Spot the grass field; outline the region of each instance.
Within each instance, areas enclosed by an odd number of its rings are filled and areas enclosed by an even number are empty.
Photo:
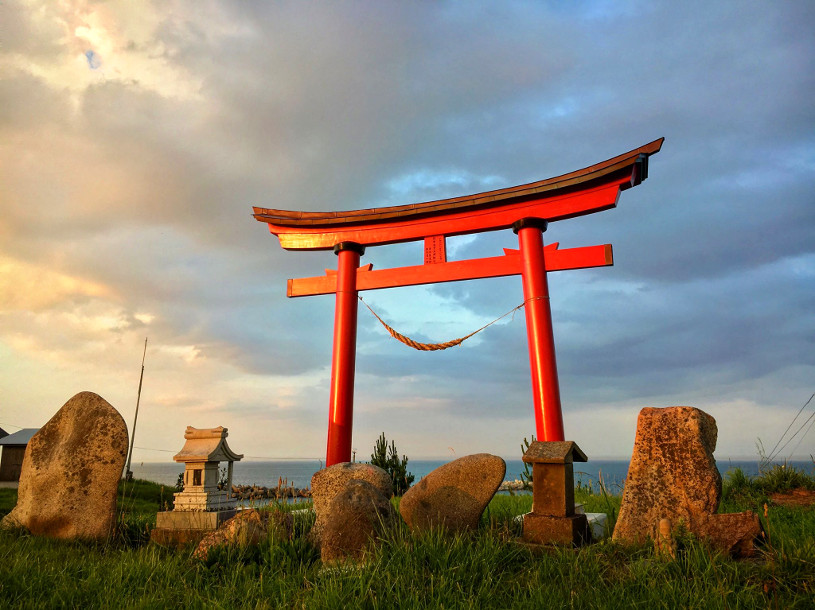
[[[812,608],[815,597],[815,507],[769,506],[764,517],[769,494],[795,487],[815,488],[814,474],[772,470],[753,480],[733,472],[725,483],[722,506],[724,512],[751,510],[758,512],[771,538],[754,560],[734,561],[712,551],[698,541],[688,540],[674,561],[657,556],[650,545],[627,547],[607,541],[579,549],[551,548],[533,549],[518,543],[521,527],[512,518],[530,509],[530,496],[497,496],[488,507],[477,533],[451,537],[439,531],[414,536],[401,525],[390,527],[364,567],[323,568],[318,551],[305,540],[310,520],[297,519],[294,539],[245,548],[224,548],[205,563],[191,559],[192,548],[172,550],[147,543],[156,513],[173,491],[141,480],[121,490],[119,536],[105,543],[65,542],[36,538],[19,531],[0,531],[0,605],[4,607],[229,608],[699,608]],[[594,494],[578,487],[576,494],[588,512],[606,512],[615,515],[621,498]],[[17,500],[14,490],[1,489],[0,514],[8,512]]]

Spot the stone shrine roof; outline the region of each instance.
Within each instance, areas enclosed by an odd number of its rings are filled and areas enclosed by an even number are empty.
[[[574,441],[534,441],[529,447],[522,458],[523,462],[530,463],[554,463],[587,462],[587,457]]]
[[[174,456],[174,462],[201,462],[238,461],[242,459],[243,455],[234,453],[229,447],[225,440],[228,435],[228,429],[221,426],[209,429],[197,429],[189,425],[185,432],[185,444],[179,453]]]

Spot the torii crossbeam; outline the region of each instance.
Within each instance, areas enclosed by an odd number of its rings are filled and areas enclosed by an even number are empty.
[[[338,268],[321,276],[288,280],[288,297],[336,293],[336,301],[326,466],[351,460],[354,381],[359,291],[383,288],[516,275],[522,276],[537,439],[562,442],[564,436],[547,277],[546,272],[613,265],[611,244],[560,250],[557,243],[544,247],[542,235],[548,223],[608,209],[617,205],[620,192],[647,179],[649,156],[660,150],[664,137],[639,148],[596,165],[542,181],[473,195],[417,204],[339,212],[301,212],[253,207],[255,219],[266,223],[285,250],[333,250],[338,256]],[[447,261],[445,237],[511,228],[518,236],[520,250],[505,249],[503,256],[460,261]],[[424,264],[374,271],[371,264],[360,267],[360,258],[366,247],[419,240],[424,239]]]

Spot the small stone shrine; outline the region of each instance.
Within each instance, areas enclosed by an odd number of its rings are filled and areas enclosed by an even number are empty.
[[[233,462],[241,460],[243,456],[233,452],[226,443],[228,428],[198,429],[188,426],[185,433],[186,442],[181,451],[173,457],[175,462],[183,462],[185,466],[183,491],[175,494],[175,511],[214,511],[234,509],[236,502],[231,493],[233,469]],[[219,489],[219,464],[222,460],[228,462],[227,479],[225,489]]]
[[[186,464],[183,476],[184,488],[182,492],[174,493],[174,510],[159,512],[157,516],[156,527],[151,534],[151,540],[162,544],[183,543],[198,539],[235,515],[236,501],[231,492],[232,487],[233,463],[242,459],[243,455],[234,453],[227,444],[228,429],[223,427],[200,429],[188,426],[185,432],[185,444],[179,453],[174,456],[174,461]],[[223,460],[228,462],[226,484],[219,487],[220,464]]]
[[[534,441],[529,447],[522,458],[525,463],[531,463],[533,470],[533,502],[532,511],[523,516],[523,540],[535,544],[580,544],[591,541],[591,534],[586,514],[576,514],[574,496],[573,461],[586,462],[588,458],[573,441]]]

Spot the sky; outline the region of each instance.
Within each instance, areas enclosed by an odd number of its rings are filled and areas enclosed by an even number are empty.
[[[717,460],[770,453],[815,389],[815,7],[812,2],[499,2],[59,2],[30,0],[0,4],[0,425],[7,431],[42,426],[72,395],[88,389],[110,401],[132,429],[145,339],[147,343],[133,461],[167,461],[182,447],[185,427],[228,427],[230,447],[250,459],[325,456],[334,297],[286,298],[286,279],[318,275],[337,264],[332,252],[288,252],[251,214],[252,206],[298,210],[348,210],[419,202],[517,185],[580,169],[665,136],[662,152],[651,157],[648,180],[622,194],[617,209],[551,224],[543,238],[567,248],[612,243],[615,266],[549,274],[565,434],[591,458],[629,458],[641,408],[693,405],[715,417],[718,427]],[[382,431],[408,457],[452,458],[483,451],[518,459],[521,441],[535,432],[524,315],[509,316],[458,347],[428,354],[397,344],[365,309],[360,308],[353,447],[364,460]],[[467,334],[522,303],[520,277],[365,292],[364,298],[393,328],[422,342],[441,342]],[[511,230],[448,239],[450,260],[496,256],[518,244]],[[381,269],[422,263],[422,243],[368,248],[361,261]],[[801,426],[815,411],[811,402],[788,433],[802,430],[778,456],[805,459],[815,451],[815,431]]]

